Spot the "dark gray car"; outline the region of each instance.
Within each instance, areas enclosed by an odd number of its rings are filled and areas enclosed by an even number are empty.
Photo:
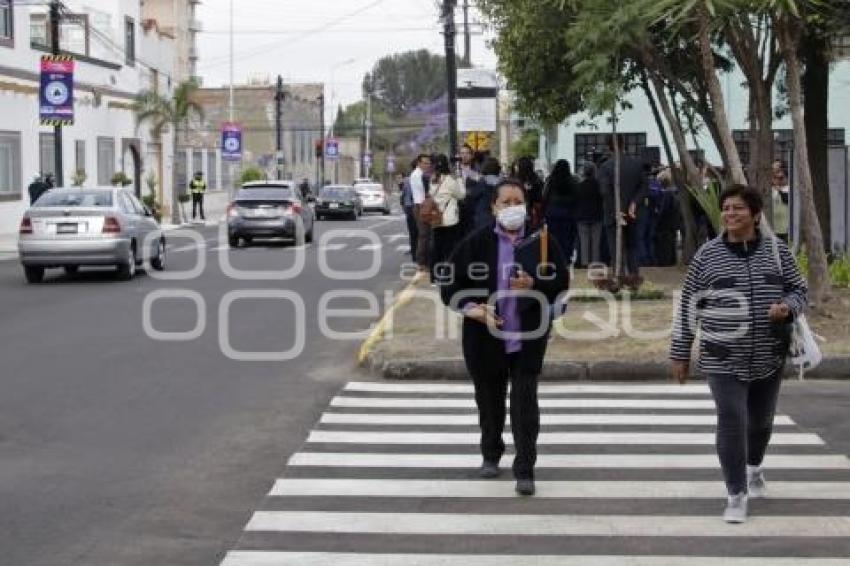
[[[294,240],[296,244],[313,241],[314,214],[312,209],[289,184],[267,181],[262,183],[253,183],[240,189],[227,210],[227,219],[229,243],[231,247],[238,247],[241,242],[250,243],[257,238],[282,238]]]

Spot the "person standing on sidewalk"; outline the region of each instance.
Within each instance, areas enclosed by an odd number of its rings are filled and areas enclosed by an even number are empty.
[[[203,222],[205,220],[204,207],[204,196],[207,186],[206,182],[203,178],[203,174],[201,171],[197,171],[194,177],[189,184],[189,190],[192,197],[192,220],[195,221],[197,213],[200,212],[200,217]]]
[[[431,194],[438,208],[442,213],[442,223],[432,228],[432,246],[430,254],[432,282],[436,280],[440,264],[447,259],[457,243],[462,237],[460,221],[460,200],[466,196],[466,190],[451,174],[451,168],[448,157],[444,153],[436,156],[434,167],[434,175],[431,181]]]
[[[42,179],[41,175],[36,175],[32,183],[28,187],[28,191],[31,205],[35,203],[42,194],[46,192],[49,188],[46,182]]]
[[[577,228],[580,245],[580,252],[579,265],[588,266],[601,261],[601,243],[603,210],[599,184],[596,178],[596,166],[590,161],[586,161],[582,166],[582,179],[579,183],[577,189],[575,218],[577,222]]]
[[[545,218],[551,232],[557,240],[568,264],[571,264],[577,236],[576,213],[577,184],[572,174],[568,160],[561,159],[556,162],[551,173],[546,182],[543,195],[543,209],[545,213]]]
[[[539,421],[537,382],[541,372],[551,326],[550,307],[568,287],[568,272],[558,245],[554,239],[537,232],[525,237],[529,230],[526,191],[520,180],[506,180],[495,188],[491,205],[496,222],[473,232],[457,246],[447,262],[453,267],[452,276],[438,280],[443,303],[463,314],[462,348],[466,367],[473,381],[481,431],[480,449],[484,458],[478,474],[484,478],[496,478],[500,473],[499,462],[505,450],[502,434],[505,425],[507,388],[510,381],[510,405],[511,427],[516,453],[513,463],[517,494],[534,495],[534,472]]]
[[[431,227],[421,218],[420,209],[427,193],[425,176],[430,173],[431,165],[431,157],[427,154],[420,154],[416,161],[416,167],[411,174],[410,179],[411,192],[413,201],[414,211],[417,227],[417,236],[416,255],[414,258],[419,267],[419,271],[428,271],[429,267],[429,260],[428,255],[430,243],[431,231]]]
[[[409,239],[410,256],[415,261],[417,257],[417,248],[418,232],[416,215],[414,209],[414,203],[410,179],[410,175],[403,178],[400,184],[400,203],[405,215]],[[411,164],[411,171],[414,171],[417,165],[417,161],[415,159]]]
[[[724,521],[741,524],[746,520],[748,496],[761,497],[766,491],[762,462],[771,436],[773,419],[790,339],[790,322],[802,313],[807,303],[807,287],[786,244],[760,225],[763,203],[761,195],[755,188],[733,184],[721,193],[720,200],[724,230],[721,235],[703,245],[692,260],[685,280],[675,321],[670,353],[673,375],[681,384],[687,382],[692,345],[698,328],[701,332],[699,369],[706,375],[717,409],[717,449],[728,493]]]
[[[481,168],[481,175],[477,182],[467,184],[467,195],[465,199],[471,222],[468,227],[468,233],[492,224],[493,218],[491,207],[493,193],[495,188],[502,180],[501,173],[501,165],[495,157],[486,157]]]

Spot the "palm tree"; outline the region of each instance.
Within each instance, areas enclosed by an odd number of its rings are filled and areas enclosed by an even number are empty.
[[[181,82],[176,88],[171,98],[167,98],[154,91],[143,91],[136,98],[134,106],[137,128],[146,123],[150,123],[151,133],[158,143],[160,150],[158,155],[160,180],[163,176],[163,160],[161,139],[163,131],[167,128],[171,128],[173,139],[173,149],[176,157],[178,146],[178,132],[182,127],[185,137],[188,133],[190,119],[195,116],[203,120],[203,109],[195,99],[195,94],[199,85],[193,80]],[[177,170],[175,158],[175,164],[172,168],[172,189],[169,202],[165,204],[162,192],[162,183],[160,183],[160,200],[171,212],[172,221],[176,223],[180,222],[177,194],[178,196]]]

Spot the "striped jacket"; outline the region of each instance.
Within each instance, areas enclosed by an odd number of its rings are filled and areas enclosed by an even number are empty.
[[[790,325],[771,322],[768,316],[770,305],[784,301],[791,309],[794,317],[804,311],[807,301],[807,286],[786,243],[770,238],[760,238],[753,242],[731,244],[722,235],[706,243],[693,258],[685,280],[677,313],[674,321],[670,357],[674,360],[689,360],[697,328],[701,331],[699,369],[706,374],[730,374],[742,380],[749,381],[768,377],[781,368],[789,346]],[[778,265],[773,241],[777,247],[782,269]]]

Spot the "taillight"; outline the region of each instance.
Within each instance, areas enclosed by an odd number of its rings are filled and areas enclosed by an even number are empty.
[[[238,209],[235,203],[230,203],[226,209],[226,213],[228,217],[238,217],[239,215]]]
[[[24,216],[21,221],[19,229],[19,234],[33,234],[33,229],[31,219],[28,217]]]
[[[121,227],[116,217],[107,216],[104,221],[102,232],[105,233],[121,233]]]

